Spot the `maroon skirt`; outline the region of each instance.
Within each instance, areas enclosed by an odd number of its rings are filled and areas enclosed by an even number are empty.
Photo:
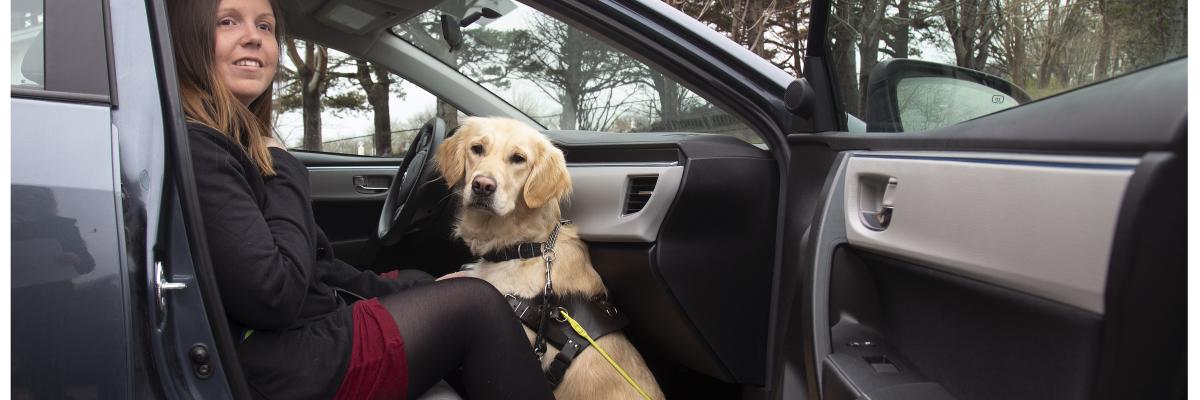
[[[335,396],[336,400],[378,399],[382,400],[403,399],[407,396],[408,370],[403,341],[395,322],[385,307],[376,298],[356,302],[353,306],[352,314],[353,324],[353,345],[347,369],[340,387]]]

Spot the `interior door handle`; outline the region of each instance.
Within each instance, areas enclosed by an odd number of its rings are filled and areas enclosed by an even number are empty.
[[[866,204],[875,204],[877,208],[865,210],[861,210],[861,219],[864,225],[868,228],[875,231],[882,231],[887,229],[890,225],[894,211],[894,197],[895,189],[898,184],[898,180],[894,177],[889,177],[886,184],[882,189],[882,194],[877,195],[876,199],[872,199]],[[877,189],[874,191],[870,191],[871,194],[878,193]],[[869,192],[864,190],[864,195]],[[868,185],[864,181],[863,186]]]
[[[353,181],[355,188],[359,193],[370,194],[376,194],[386,192],[389,188],[385,186],[384,187],[374,186],[368,186],[368,180],[366,176],[359,175],[353,177]]]
[[[884,205],[880,211],[862,211],[862,219],[865,225],[870,229],[877,231],[884,231],[890,224],[894,206]]]

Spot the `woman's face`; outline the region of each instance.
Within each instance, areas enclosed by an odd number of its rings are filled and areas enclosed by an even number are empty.
[[[275,39],[276,20],[268,0],[221,0],[218,7],[216,22],[215,53],[215,65],[217,73],[224,83],[243,104],[248,105],[267,90],[273,79],[278,66],[279,46]]]

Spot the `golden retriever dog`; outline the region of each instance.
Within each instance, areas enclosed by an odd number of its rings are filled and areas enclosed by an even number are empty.
[[[469,118],[438,149],[435,160],[448,186],[461,196],[461,206],[455,230],[476,256],[521,243],[545,242],[561,219],[560,202],[571,192],[571,181],[562,152],[540,133],[522,122],[500,118]],[[593,346],[587,348],[574,359],[554,393],[557,399],[637,399],[642,397],[602,356]],[[565,225],[560,229],[554,249],[552,276],[554,290],[557,295],[584,295],[588,299],[608,292],[591,263],[587,247],[573,225]],[[545,265],[542,256],[498,262],[481,261],[474,268],[460,274],[487,280],[502,293],[525,298],[534,298],[543,292],[545,281]],[[660,399],[664,396],[642,357],[619,330],[595,340],[651,398]],[[542,361],[546,369],[559,351],[549,345]],[[537,334],[526,325],[525,330],[532,343]]]

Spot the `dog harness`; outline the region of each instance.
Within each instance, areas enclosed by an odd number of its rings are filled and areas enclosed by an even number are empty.
[[[591,341],[577,333],[567,319],[567,313],[594,340],[623,328],[628,324],[629,320],[612,305],[604,294],[591,297],[577,294],[558,295],[553,291],[552,272],[554,257],[554,248],[561,226],[569,224],[570,220],[562,220],[554,227],[546,243],[522,243],[493,251],[481,256],[485,261],[496,262],[541,257],[545,262],[545,284],[543,293],[533,298],[525,298],[506,293],[505,298],[516,315],[526,326],[535,331],[534,350],[539,360],[545,355],[547,341],[559,348],[559,352],[544,373],[553,388],[559,385],[573,360],[584,350],[591,345]]]
[[[574,330],[559,310],[566,310],[593,340],[622,329],[628,324],[629,320],[612,305],[603,294],[589,298],[583,295],[575,294],[561,295],[550,301],[550,307],[546,308],[543,296],[538,296],[532,299],[519,297],[510,294],[505,296],[517,317],[529,328],[536,331],[544,324],[550,325],[544,329],[545,335],[535,341],[547,341],[561,350],[543,373],[554,388],[560,383],[573,360],[589,346],[590,342]]]

